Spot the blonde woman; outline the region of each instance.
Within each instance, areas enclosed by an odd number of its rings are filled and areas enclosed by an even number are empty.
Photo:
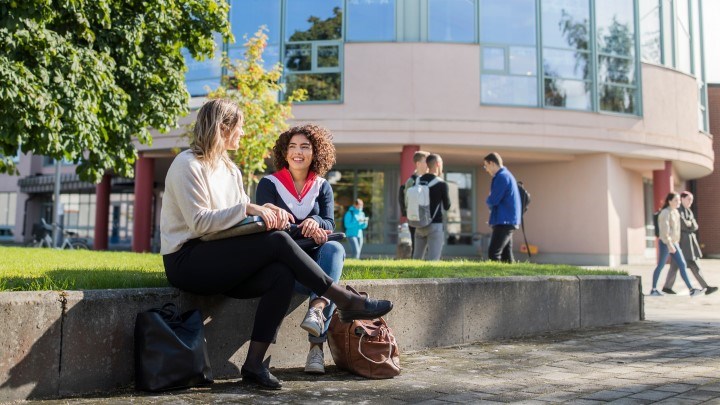
[[[227,151],[238,149],[240,139],[243,135],[243,116],[237,105],[230,100],[210,100],[199,110],[190,149],[177,155],[167,172],[161,217],[161,247],[166,275],[171,285],[189,292],[203,295],[220,294],[239,299],[260,297],[246,359],[241,369],[243,381],[268,389],[281,389],[281,383],[262,363],[270,344],[274,342],[279,328],[288,309],[296,280],[319,296],[335,301],[342,319],[372,319],[385,314],[393,308],[390,301],[369,299],[352,293],[337,284],[283,231],[293,219],[289,213],[271,204],[253,205],[244,190],[240,170],[230,161]],[[202,235],[226,229],[243,219],[248,215],[259,215],[272,231],[205,242],[199,239]]]
[[[669,254],[678,266],[682,278],[690,291],[690,296],[694,296],[699,295],[702,291],[693,287],[688,278],[686,272],[686,262],[679,245],[681,233],[680,226],[680,216],[678,210],[680,203],[680,196],[676,193],[672,192],[667,195],[661,211],[658,217],[659,233],[659,239],[658,244],[659,248],[658,263],[654,271],[652,289],[650,293],[651,296],[662,296],[663,294],[656,289],[660,274],[666,262]]]

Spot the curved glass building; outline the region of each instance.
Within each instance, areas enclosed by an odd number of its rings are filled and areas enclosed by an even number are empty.
[[[243,41],[264,25],[270,38],[264,55],[265,65],[283,64],[286,89],[306,88],[311,99],[294,106],[294,123],[315,122],[334,132],[339,162],[328,177],[334,187],[338,220],[355,198],[362,198],[371,220],[363,253],[371,255],[394,255],[399,220],[398,187],[413,171],[412,154],[420,148],[443,156],[446,178],[451,187],[453,205],[448,214],[446,255],[482,256],[489,212],[484,203],[491,180],[482,169],[482,158],[492,150],[500,153],[508,167],[532,194],[532,204],[524,221],[529,243],[538,247],[537,261],[605,265],[614,265],[655,256],[651,214],[668,191],[693,188],[693,180],[711,173],[713,166],[712,138],[708,132],[707,93],[703,69],[702,0],[232,0],[230,17],[236,42],[220,44],[232,59],[242,58]],[[157,136],[152,147],[143,146],[143,159],[152,160],[153,202],[158,207],[171,149],[185,146],[183,137],[171,134]],[[217,87],[224,73],[218,60],[198,62],[188,59],[187,85],[198,106],[209,88]],[[515,246],[521,246],[521,234],[517,232]]]

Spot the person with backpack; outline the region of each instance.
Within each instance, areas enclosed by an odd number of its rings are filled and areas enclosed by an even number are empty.
[[[688,191],[684,191],[680,194],[681,204],[678,209],[680,220],[680,227],[681,233],[679,245],[686,261],[686,267],[690,269],[698,282],[705,291],[706,295],[711,294],[717,291],[718,287],[709,286],[704,278],[702,277],[701,270],[697,262],[702,256],[699,243],[696,234],[699,227],[691,208],[694,198],[693,194]],[[678,265],[673,261],[666,277],[666,281],[662,292],[669,294],[677,294],[671,289],[675,282],[678,269]]]
[[[686,274],[686,262],[679,244],[681,236],[679,207],[680,203],[680,197],[677,193],[671,192],[666,196],[664,204],[658,216],[658,231],[659,237],[658,246],[659,250],[658,259],[658,263],[653,273],[652,288],[650,294],[652,296],[661,296],[665,295],[656,289],[661,271],[664,267],[669,255],[678,266],[682,278],[690,292],[689,295],[694,296],[701,294],[702,290],[693,288]]]
[[[510,263],[514,262],[512,238],[514,230],[518,229],[521,222],[521,201],[520,194],[516,180],[510,171],[504,167],[501,156],[496,151],[485,156],[483,167],[492,177],[490,193],[486,200],[490,213],[488,223],[493,230],[488,250],[488,259],[492,261],[500,261]]]
[[[407,212],[409,225],[416,227],[413,243],[414,247],[413,259],[440,260],[444,244],[445,236],[443,225],[443,215],[442,210],[448,210],[450,206],[449,188],[442,178],[443,161],[439,154],[430,154],[427,158],[428,173],[417,178],[414,185],[407,190]]]
[[[426,151],[419,150],[413,154],[413,159],[415,166],[415,172],[400,186],[399,193],[399,200],[401,215],[403,217],[407,217],[406,195],[406,191],[415,184],[416,179],[424,174],[428,171],[426,160],[430,153]],[[410,235],[410,240],[413,242],[416,228],[408,224]],[[411,243],[411,258],[414,251],[414,244]]]

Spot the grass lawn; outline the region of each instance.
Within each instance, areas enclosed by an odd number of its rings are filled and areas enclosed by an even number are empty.
[[[158,254],[141,254],[126,252],[114,252],[5,247],[0,247],[0,291],[75,290],[118,288],[159,287],[168,286],[163,269],[162,257]],[[529,263],[504,264],[500,263],[466,260],[431,262],[408,260],[362,260],[348,259],[345,263],[343,279],[451,278],[556,275],[626,275],[626,272],[606,270],[589,270],[567,265],[544,265]],[[208,265],[213,265],[210,259]]]

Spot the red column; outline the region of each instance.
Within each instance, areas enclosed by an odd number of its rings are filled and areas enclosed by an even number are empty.
[[[154,159],[140,156],[135,166],[134,210],[132,248],[133,252],[149,252],[151,249],[151,234],[152,226],[151,221],[152,215],[152,201],[154,181]]]
[[[101,182],[96,185],[96,208],[94,234],[93,245],[94,250],[108,250],[108,234],[109,212],[111,181],[111,176],[108,174],[104,174],[102,178]]]
[[[665,161],[665,168],[662,170],[657,170],[653,171],[653,186],[654,208],[656,212],[662,205],[668,193],[674,190],[673,182],[674,184],[672,173],[672,162],[668,161]]]

